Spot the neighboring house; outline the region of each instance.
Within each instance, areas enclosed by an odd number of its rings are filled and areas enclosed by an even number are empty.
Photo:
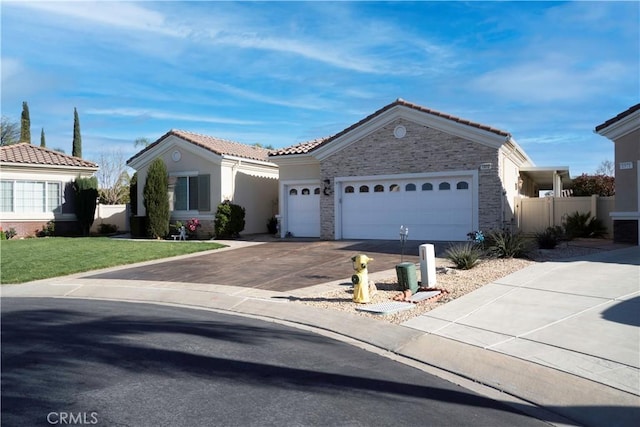
[[[615,211],[611,213],[614,231],[614,241],[627,243],[640,244],[640,172],[640,104],[636,104],[625,111],[597,126],[594,131],[614,142],[615,156],[615,182],[616,186],[615,205]]]
[[[44,228],[49,221],[55,221],[56,233],[74,233],[77,222],[73,204],[74,198],[72,183],[77,177],[91,177],[98,169],[98,164],[27,143],[20,143],[0,147],[0,221],[4,231],[15,228],[18,236],[32,236]]]
[[[516,196],[537,197],[540,190],[551,189],[559,196],[563,183],[568,181],[569,173],[566,167],[536,168],[528,156],[507,132],[426,108],[399,99],[337,134],[272,152],[269,159],[280,166],[279,204],[281,235],[330,239],[399,239],[400,226],[409,227],[409,240],[466,240],[469,232],[476,230],[488,231],[513,226]]]
[[[278,186],[278,166],[269,161],[267,149],[180,130],[171,130],[127,161],[127,165],[137,170],[138,202],[134,211],[139,216],[145,216],[143,193],[149,165],[157,158],[161,158],[166,165],[169,176],[169,193],[171,220],[185,222],[192,218],[196,218],[203,224],[198,235],[205,236],[213,236],[215,215],[219,203],[228,200],[246,209],[244,234],[266,233],[268,220],[274,215],[277,208]]]

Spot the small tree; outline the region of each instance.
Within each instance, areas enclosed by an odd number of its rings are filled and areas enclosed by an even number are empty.
[[[94,221],[98,195],[98,182],[96,177],[84,178],[78,177],[74,182],[75,204],[75,211],[80,227],[81,234],[85,236],[89,235],[90,229]]]
[[[82,157],[82,143],[80,129],[79,117],[76,109],[74,106],[74,122],[73,135],[72,152],[72,156],[80,158]]]
[[[573,181],[570,187],[573,191],[573,196],[589,196],[593,195],[604,196],[611,196],[615,195],[615,177],[604,175],[591,175],[583,174],[578,177],[573,179]]]
[[[100,198],[100,202],[104,204],[119,204],[126,203],[129,199],[129,186],[130,179],[126,169],[126,165],[125,158],[121,150],[117,149],[107,152],[101,152],[98,162],[100,168],[96,174],[99,184]]]
[[[148,220],[147,227],[147,236],[154,238],[163,238],[169,233],[169,222],[170,218],[168,192],[168,176],[166,167],[162,159],[156,158],[151,164],[149,168],[143,192],[144,202]]]
[[[44,129],[43,127],[41,130],[40,146],[44,148],[45,146],[46,148],[46,143]]]
[[[245,209],[239,205],[233,204],[227,200],[218,205],[214,223],[216,238],[230,238],[237,237],[242,230],[243,232],[245,225]]]
[[[13,121],[6,116],[2,116],[0,123],[0,146],[4,146],[14,144],[19,142],[20,134],[20,130],[17,122]]]
[[[30,124],[30,117],[29,110],[27,102],[23,102],[23,108],[21,116],[21,125],[20,138],[20,142],[26,142],[31,143]]]
[[[609,160],[603,160],[600,164],[596,170],[596,175],[601,175],[614,176],[615,172],[615,167],[613,162]]]

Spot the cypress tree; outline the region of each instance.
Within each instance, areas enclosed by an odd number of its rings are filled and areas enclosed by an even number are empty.
[[[20,142],[26,142],[31,143],[30,124],[30,118],[28,105],[26,101],[23,104],[23,108],[21,116],[21,123]]]
[[[44,129],[42,128],[41,132],[40,145],[42,147],[46,147],[46,145]]]
[[[169,223],[170,217],[168,191],[168,175],[166,167],[162,159],[156,158],[149,167],[143,191],[143,201],[148,219],[147,224],[147,235],[152,238],[164,238],[169,232]]]
[[[78,114],[76,109],[74,106],[74,124],[73,137],[72,152],[72,156],[82,158],[82,143],[80,131],[80,126]]]

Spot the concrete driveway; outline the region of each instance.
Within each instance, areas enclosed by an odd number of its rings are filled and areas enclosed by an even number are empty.
[[[180,282],[234,286],[284,292],[339,280],[349,281],[353,271],[351,257],[363,253],[375,259],[369,266],[370,273],[392,269],[403,259],[409,262],[419,262],[418,246],[423,242],[406,242],[403,258],[400,241],[373,240],[369,241],[325,241],[298,239],[285,239],[257,244],[228,251],[211,253],[172,261],[168,261],[95,274],[88,273],[84,278],[119,280],[134,280],[160,282]],[[436,255],[444,253],[449,244],[448,242],[435,243]]]

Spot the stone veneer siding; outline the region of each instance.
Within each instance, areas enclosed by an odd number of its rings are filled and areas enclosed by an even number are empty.
[[[502,193],[503,189],[499,176],[499,154],[497,149],[473,142],[403,119],[398,119],[392,122],[325,159],[321,163],[321,180],[330,179],[333,188],[335,177],[382,175],[469,170],[478,170],[479,200],[479,226],[482,231],[501,227]],[[322,195],[320,201],[321,239],[335,240],[334,194],[328,196]],[[402,124],[406,129],[406,135],[400,140],[393,135],[394,128]],[[492,163],[492,169],[485,171],[479,171],[481,163]]]

